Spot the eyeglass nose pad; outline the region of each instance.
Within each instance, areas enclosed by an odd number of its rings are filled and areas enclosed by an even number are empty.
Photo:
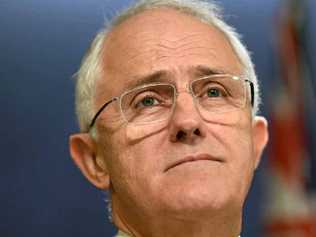
[[[170,117],[173,117],[180,103],[183,105],[181,105],[186,111],[188,108],[188,106],[192,106],[192,108],[194,111],[194,113],[197,113],[201,118],[201,113],[199,108],[198,107],[198,103],[195,96],[193,94],[190,90],[182,90],[180,91],[175,91],[175,96],[173,105],[173,109],[172,113]],[[178,99],[178,97],[182,94],[187,94],[188,98],[184,100],[183,99]],[[187,113],[189,115],[192,111],[190,112],[184,112]],[[189,103],[188,100],[191,100]],[[181,100],[181,102],[179,101]]]
[[[179,91],[175,90],[174,107],[176,106],[179,95],[183,93],[186,93],[190,95],[192,100],[193,100],[194,105],[197,110],[198,110],[197,104],[196,97],[195,97],[193,92],[189,86],[189,84],[185,90],[183,90]]]

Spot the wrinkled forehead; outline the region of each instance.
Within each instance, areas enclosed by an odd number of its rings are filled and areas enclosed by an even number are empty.
[[[241,70],[241,66],[237,57],[230,44],[222,32],[215,27],[204,23],[192,16],[174,9],[162,8],[146,10],[145,11],[129,18],[113,29],[108,35],[104,43],[103,68],[104,80],[100,81],[100,88],[102,83],[106,83],[108,88],[113,92],[120,84],[140,75],[145,75],[157,71],[165,70],[169,72],[178,73],[184,73],[196,65],[201,66],[208,66],[232,74],[237,74]]]

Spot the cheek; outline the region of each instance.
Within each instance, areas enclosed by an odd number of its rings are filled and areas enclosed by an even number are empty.
[[[125,141],[124,137],[118,132],[114,132],[107,129],[99,130],[99,134],[103,135],[99,137],[100,151],[107,166],[108,171],[110,176],[110,179],[112,186],[118,186],[117,183],[126,182],[132,174],[130,169],[131,165],[128,164],[129,160],[127,155],[128,151],[126,144],[125,146]]]
[[[253,173],[255,169],[255,160],[253,146],[251,125],[250,120],[239,120],[239,122],[232,125],[213,125],[209,126],[208,131],[210,135],[215,137],[215,138],[220,144],[224,151],[227,162],[227,175],[226,179],[232,189],[239,193],[241,190],[244,195],[247,191],[250,183],[252,179]]]
[[[168,140],[166,126],[168,125],[167,121],[163,121],[163,122],[151,124],[147,124],[146,126],[140,126],[129,124],[126,127],[123,134],[125,140],[123,149],[125,150],[124,155],[130,161],[129,165],[131,165],[134,169],[138,169],[138,174],[139,176],[147,174],[148,177],[153,175],[161,170],[162,165],[162,161],[165,161],[163,156],[167,151],[169,147],[165,145],[167,140]]]
[[[235,134],[235,144],[233,144],[232,153],[232,160],[231,173],[238,183],[238,185],[235,185],[240,187],[239,191],[242,198],[243,199],[248,192],[253,176],[255,169],[255,159],[253,150],[252,139],[248,130],[248,132],[242,129],[240,130],[236,130]]]
[[[144,208],[151,207],[156,199],[159,192],[157,192],[157,183],[159,183],[159,176],[162,166],[161,159],[159,147],[159,136],[148,137],[145,139],[131,139],[127,134],[127,130],[118,136],[113,136],[112,143],[113,150],[112,155],[110,158],[111,162],[109,170],[112,188],[112,194],[117,193],[116,197],[125,197],[120,201],[126,205],[132,205],[134,209],[137,204],[139,208]],[[144,191],[147,193],[147,198],[143,198]],[[142,199],[141,203],[138,202],[141,197]]]
[[[142,125],[134,125],[130,123],[127,124],[124,133],[125,140],[127,145],[131,145],[143,142],[149,138],[155,136],[167,127],[168,123],[168,120],[165,120],[165,121],[146,124],[146,126]]]
[[[230,145],[227,145],[231,148],[229,150],[230,154],[230,158],[232,166],[232,172],[236,172],[236,175],[241,177],[246,176],[253,173],[254,170],[255,160],[253,149],[253,145],[252,140],[251,133],[252,132],[247,129],[243,128],[235,128],[237,129],[233,129],[227,141]]]
[[[144,126],[134,127],[136,126],[126,126],[125,128],[112,135],[110,144],[111,150],[109,160],[110,161],[109,170],[113,184],[119,187],[138,187],[144,185],[152,179],[149,178],[154,176],[156,171],[159,171],[161,165],[159,161],[160,159],[159,154],[161,153],[160,149],[159,140],[160,135],[157,132],[157,127],[154,129],[144,129]],[[154,132],[155,136],[150,136]]]
[[[229,123],[210,124],[208,127],[208,131],[210,135],[215,137],[215,138],[222,146],[228,153],[227,155],[229,160],[237,164],[243,165],[252,164],[254,161],[253,138],[252,137],[252,122],[249,111],[242,111],[238,113],[232,113],[225,117],[232,118]]]

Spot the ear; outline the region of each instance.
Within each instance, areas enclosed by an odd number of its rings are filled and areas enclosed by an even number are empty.
[[[109,188],[110,184],[110,180],[106,165],[102,156],[98,157],[97,154],[97,147],[95,142],[88,133],[80,133],[76,134],[70,136],[69,141],[69,145],[71,156],[73,160],[79,168],[85,177],[94,185],[98,188],[104,190]]]
[[[253,120],[253,141],[255,160],[255,168],[257,168],[260,162],[262,153],[268,141],[268,124],[267,120],[263,117],[259,116],[256,116]]]

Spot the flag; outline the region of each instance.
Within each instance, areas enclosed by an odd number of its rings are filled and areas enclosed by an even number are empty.
[[[288,0],[285,4],[278,20],[277,29],[278,33],[275,48],[277,59],[277,76],[275,84],[271,86],[271,96],[269,101],[270,113],[270,145],[267,164],[266,183],[268,193],[265,217],[265,231],[263,236],[268,237],[316,237],[315,174],[311,171],[315,170],[315,124],[316,119],[315,106],[315,86],[312,79],[311,60],[309,56],[309,45],[307,33],[308,22],[306,8],[308,4],[307,0]]]

